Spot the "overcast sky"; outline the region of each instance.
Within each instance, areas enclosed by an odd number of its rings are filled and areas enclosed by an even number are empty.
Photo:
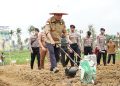
[[[19,26],[22,30],[23,36],[27,36],[27,30],[30,25],[32,25],[36,27],[41,28],[41,26],[45,25],[46,20],[51,16],[48,14],[58,7],[58,4],[61,9],[69,14],[70,15],[63,16],[64,21],[65,20],[67,28],[69,28],[70,23],[71,24],[75,24],[76,25],[76,29],[80,29],[84,30],[84,34],[88,29],[88,25],[92,23],[95,28],[97,33],[99,33],[99,29],[102,27],[104,27],[106,29],[106,33],[111,34],[115,34],[118,32],[120,32],[120,0],[0,0],[0,26],[10,26],[11,29],[15,29]]]

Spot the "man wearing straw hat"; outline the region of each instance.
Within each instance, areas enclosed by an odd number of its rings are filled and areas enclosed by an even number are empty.
[[[48,49],[50,56],[49,54],[50,58],[51,66],[50,71],[53,71],[55,73],[59,71],[59,69],[57,67],[57,62],[59,62],[60,58],[59,59],[60,50],[58,46],[56,45],[59,44],[61,40],[59,39],[61,39],[61,35],[64,34],[66,34],[65,23],[62,18],[63,15],[67,15],[67,13],[63,13],[63,12],[59,10],[60,11],[57,11],[50,13],[50,15],[54,15],[49,19],[48,20],[46,24],[44,29],[46,36],[46,46]]]

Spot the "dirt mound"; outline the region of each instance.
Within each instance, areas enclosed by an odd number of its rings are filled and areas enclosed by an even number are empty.
[[[10,86],[9,83],[5,82],[4,81],[0,79],[0,86]]]
[[[45,69],[39,70],[36,68],[35,67],[32,71],[29,66],[30,65],[17,65],[11,66],[13,65],[5,66],[0,66],[0,86],[92,86],[92,84],[86,85],[80,82],[80,75],[79,70],[76,76],[74,77],[76,78],[69,78],[64,74],[64,70],[60,64],[59,63],[60,72],[55,74],[49,71],[49,66],[47,63],[45,66]],[[112,65],[102,66],[102,65],[97,67],[97,74],[96,85],[93,86],[119,86],[120,84],[120,61],[118,62],[116,63],[118,64]]]

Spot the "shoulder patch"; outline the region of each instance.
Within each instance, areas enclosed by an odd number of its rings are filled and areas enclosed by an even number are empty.
[[[47,22],[46,21],[46,25],[49,25],[51,23]]]
[[[63,24],[65,24],[62,18],[60,22],[61,26]]]
[[[46,23],[46,25],[49,25],[50,23],[50,19],[48,19]]]

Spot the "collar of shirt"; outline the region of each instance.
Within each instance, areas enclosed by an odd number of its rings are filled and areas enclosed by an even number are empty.
[[[63,20],[62,19],[58,21],[54,18],[54,15],[51,19],[51,23],[58,23],[62,24],[63,22]]]

